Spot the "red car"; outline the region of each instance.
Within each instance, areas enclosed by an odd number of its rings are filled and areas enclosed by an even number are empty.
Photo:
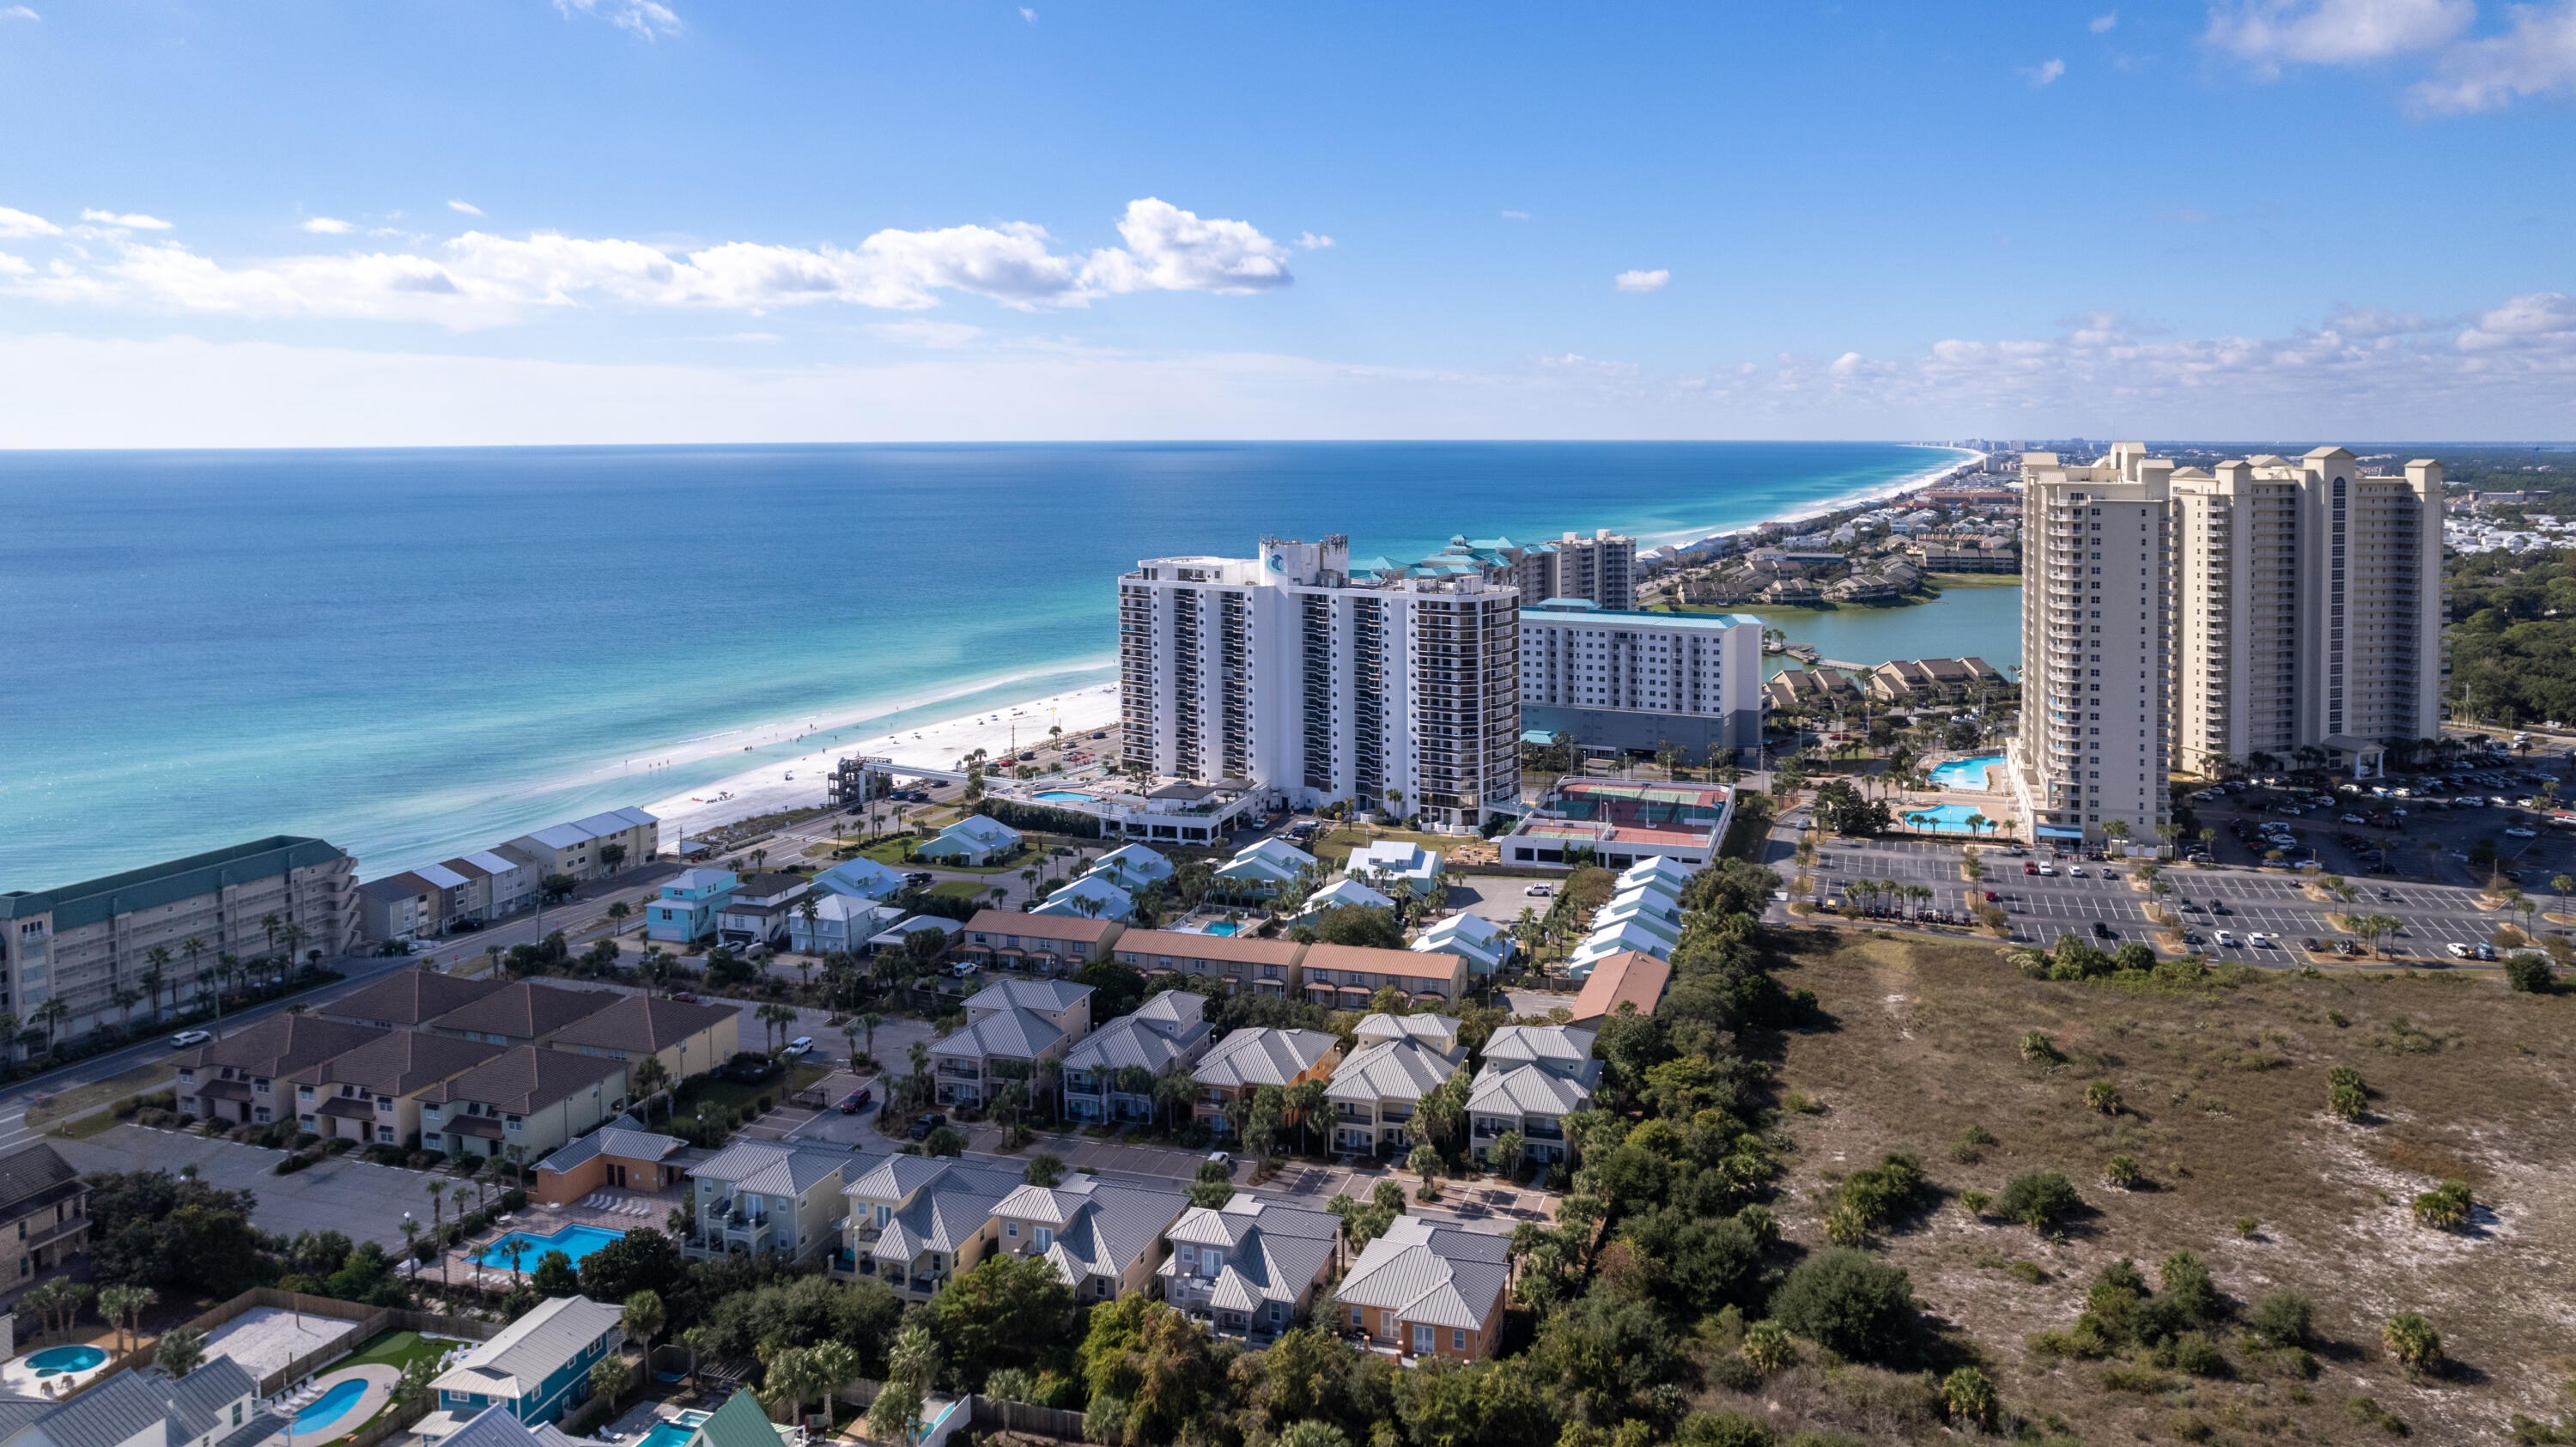
[[[2024,869],[2026,875],[2035,875],[2039,872],[2037,862],[2025,862]]]
[[[684,991],[675,993],[669,998],[679,1003],[694,1004],[699,1003],[699,998],[693,993]]]
[[[872,1092],[870,1088],[863,1087],[842,1098],[838,1104],[839,1111],[844,1114],[856,1114],[872,1102]]]
[[[1988,903],[1994,903],[1998,901],[1999,897],[1997,893],[1993,891],[1983,891],[1984,900]]]

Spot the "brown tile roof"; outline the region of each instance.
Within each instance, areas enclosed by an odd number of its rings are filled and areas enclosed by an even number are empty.
[[[689,1003],[631,994],[612,1005],[562,1028],[552,1037],[557,1047],[588,1047],[639,1054],[659,1052],[739,1014],[737,1006]]]
[[[230,1066],[255,1076],[280,1077],[329,1059],[384,1036],[384,1030],[324,1019],[308,1014],[280,1014],[241,1029],[230,1036],[172,1057],[170,1062],[181,1068]]]
[[[594,1084],[625,1072],[625,1062],[531,1046],[511,1047],[475,1068],[424,1091],[422,1102],[442,1104],[460,1101],[479,1101],[507,1113],[525,1114],[566,1098]],[[446,1129],[455,1129],[466,1116],[449,1121]]]
[[[429,1020],[431,1029],[501,1035],[518,1041],[545,1038],[571,1023],[597,1013],[627,997],[615,991],[580,991],[523,981],[510,984],[482,998]]]
[[[500,1054],[505,1047],[453,1037],[404,1030],[393,1032],[350,1051],[294,1073],[287,1078],[296,1085],[357,1085],[381,1095],[399,1096],[460,1073]]]
[[[1020,912],[985,909],[978,912],[966,925],[967,931],[1004,934],[1055,940],[1071,940],[1087,944],[1096,942],[1111,930],[1120,927],[1115,921],[1064,916],[1037,915]]]
[[[1365,972],[1444,980],[1453,979],[1464,966],[1462,957],[1444,952],[1423,952],[1317,943],[1308,946],[1303,961],[1303,969]]]
[[[1200,934],[1191,932],[1130,929],[1121,935],[1112,952],[1121,958],[1131,953],[1154,958],[1199,959],[1285,966],[1296,962],[1301,946],[1293,940]]]
[[[1633,1004],[1640,1015],[1651,1015],[1659,1004],[1671,974],[1670,964],[1638,951],[1624,951],[1598,960],[1571,1010],[1575,1024],[1612,1017],[1622,1004]]]
[[[317,1007],[314,1013],[330,1019],[381,1022],[403,1028],[412,1028],[505,989],[507,982],[489,978],[464,978],[421,969],[405,969],[342,998]]]

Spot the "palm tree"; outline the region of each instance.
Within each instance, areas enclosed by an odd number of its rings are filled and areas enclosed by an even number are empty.
[[[290,922],[281,932],[281,937],[285,942],[285,947],[289,958],[287,963],[292,964],[292,957],[310,935],[301,925]]]
[[[873,1043],[875,1034],[883,1022],[882,1016],[872,1011],[859,1016],[858,1024],[864,1036],[866,1052],[872,1059],[874,1055]]]
[[[621,1327],[629,1339],[642,1341],[646,1360],[649,1366],[652,1339],[667,1325],[667,1313],[662,1297],[650,1290],[639,1290],[626,1298],[621,1315]]]
[[[649,1114],[650,1103],[671,1081],[671,1072],[658,1055],[646,1055],[635,1061],[632,1073],[632,1088],[644,1103]]]
[[[1309,1128],[1327,1102],[1327,1085],[1322,1079],[1309,1079],[1286,1089],[1286,1097],[1289,1108],[1297,1113],[1301,1147],[1307,1142]]]
[[[260,926],[267,941],[269,954],[273,956],[277,951],[277,939],[282,926],[282,921],[276,913],[270,912],[263,915],[260,921]]]
[[[158,1302],[157,1290],[139,1285],[120,1285],[106,1288],[99,1293],[100,1313],[118,1327],[121,1343],[129,1342],[140,1343],[139,1315]]]
[[[2557,913],[2562,919],[2567,913],[2567,896],[2572,891],[2576,891],[2576,877],[2563,873],[2553,877],[2550,883],[2559,900],[2559,908]]]
[[[45,1031],[45,1046],[48,1053],[53,1051],[57,1043],[55,1036],[61,1025],[70,1015],[70,1009],[59,996],[49,999],[37,1008],[33,1017]]]
[[[520,1283],[522,1258],[529,1248],[529,1241],[523,1234],[513,1233],[504,1243],[502,1250],[510,1262],[514,1291]]]
[[[199,936],[192,934],[184,937],[180,944],[180,952],[186,957],[190,982],[197,984],[202,995],[205,981],[203,973],[198,967],[199,956],[206,947],[204,942]]]
[[[1184,1069],[1166,1074],[1154,1082],[1151,1092],[1153,1100],[1169,1109],[1171,1117],[1168,1124],[1178,1129],[1182,1112],[1198,1095],[1198,1085],[1192,1073]]]
[[[172,957],[167,946],[155,945],[146,952],[147,969],[137,977],[137,984],[148,993],[153,1016],[158,1019],[160,994],[166,983],[166,971]]]

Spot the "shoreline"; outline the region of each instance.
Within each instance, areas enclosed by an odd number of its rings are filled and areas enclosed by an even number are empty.
[[[822,735],[833,735],[1023,680],[1114,668],[1113,656],[1024,670],[926,696],[830,709],[700,735],[574,776],[574,782],[591,783],[642,764],[646,774],[746,750],[760,756],[754,765],[690,788],[639,802],[663,821],[675,846],[686,835],[784,809],[818,807],[825,796],[824,782],[837,759],[870,752],[924,768],[946,768],[975,747],[998,753],[1011,742],[1015,726],[1029,729],[1022,748],[1053,722],[1069,734],[1093,732],[1119,719],[1115,680],[1012,701],[864,737],[836,740],[790,755],[777,750]],[[1722,529],[1700,527],[1638,536],[1639,547],[1687,544],[1903,497],[1984,456],[1964,449],[1942,449],[1963,454],[1939,466],[1834,498],[1805,502],[1767,517]]]

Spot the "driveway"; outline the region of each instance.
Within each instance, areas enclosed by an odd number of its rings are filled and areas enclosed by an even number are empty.
[[[301,1231],[339,1230],[354,1240],[373,1240],[392,1248],[403,1244],[401,1226],[406,1213],[426,1225],[431,1213],[424,1185],[432,1173],[382,1166],[345,1154],[286,1177],[271,1173],[284,1151],[121,1124],[90,1139],[47,1139],[74,1168],[82,1172],[160,1169],[176,1174],[191,1165],[209,1186],[255,1192],[253,1219],[261,1230],[292,1235]]]

